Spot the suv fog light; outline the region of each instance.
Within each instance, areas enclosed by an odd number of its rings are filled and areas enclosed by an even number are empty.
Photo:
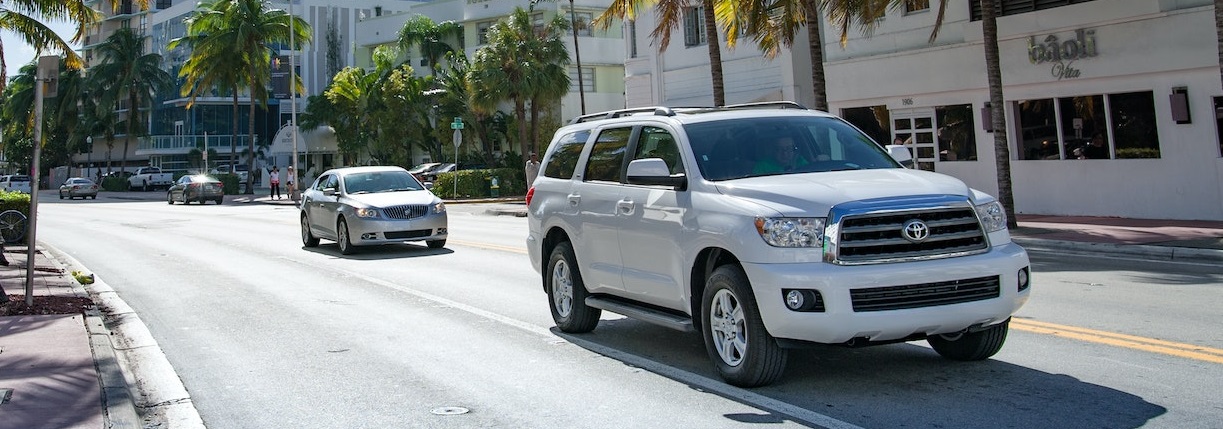
[[[793,311],[804,312],[825,312],[824,305],[820,291],[803,289],[783,289],[782,291],[784,300],[787,308]]]
[[[786,295],[786,305],[792,310],[796,310],[801,309],[803,305],[805,300],[802,293],[797,290],[790,290]]]
[[[1018,279],[1018,291],[1022,291],[1027,289],[1030,285],[1029,267],[1024,267],[1018,271],[1017,277]]]

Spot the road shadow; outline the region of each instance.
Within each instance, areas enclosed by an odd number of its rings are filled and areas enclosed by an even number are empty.
[[[775,384],[746,391],[842,421],[867,428],[931,427],[944,428],[1070,428],[1137,428],[1166,413],[1167,409],[1130,393],[1083,381],[1067,375],[1050,373],[993,359],[976,362],[957,362],[944,359],[932,350],[913,342],[856,349],[834,346],[790,350],[785,376]],[[674,331],[630,319],[603,320],[593,333],[575,335],[552,331],[580,346],[633,366],[637,365],[619,356],[620,352],[720,382],[698,334]],[[728,423],[774,423],[788,421],[811,425],[775,409],[765,414],[727,414]],[[734,387],[711,392],[744,403]],[[705,386],[691,385],[694,390],[710,392]],[[603,347],[616,351],[607,354]],[[682,382],[692,381],[671,377]]]
[[[398,244],[390,244],[358,247],[352,255],[342,255],[337,244],[326,241],[315,247],[308,247],[302,246],[302,250],[343,259],[370,261],[424,257],[452,254],[453,250],[447,248],[433,249],[422,243],[409,242]]]

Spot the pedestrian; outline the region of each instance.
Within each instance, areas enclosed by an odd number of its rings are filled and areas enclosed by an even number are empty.
[[[275,200],[281,199],[281,196],[279,186],[280,184],[279,171],[278,167],[273,166],[273,167],[269,175],[270,193],[270,197]]]
[[[5,255],[4,240],[0,237],[0,266],[10,266],[10,261],[8,261]]]
[[[296,173],[294,167],[291,165],[287,167],[287,172],[285,180],[286,188],[286,192],[292,201],[297,201],[297,197],[295,185],[296,181]]]
[[[528,188],[530,188],[538,174],[540,166],[536,152],[531,152],[525,166],[526,182]]]

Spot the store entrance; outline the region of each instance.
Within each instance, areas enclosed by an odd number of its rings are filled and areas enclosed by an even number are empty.
[[[937,154],[935,134],[936,129],[934,109],[911,109],[907,110],[895,110],[891,111],[893,130],[893,145],[899,138],[913,155],[915,168],[930,171],[935,171],[935,164],[937,160]]]

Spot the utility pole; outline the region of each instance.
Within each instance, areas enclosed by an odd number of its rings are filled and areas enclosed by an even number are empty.
[[[297,145],[298,139],[297,107],[296,98],[296,64],[295,60],[297,52],[294,35],[296,30],[295,21],[296,17],[293,12],[293,4],[295,0],[289,0],[290,37],[290,76],[289,87],[291,95],[291,118],[292,159],[291,163],[294,177],[287,178],[293,185],[290,191],[290,199],[295,202],[297,201],[297,190],[301,185],[296,176],[300,170],[298,164],[298,149]]]

